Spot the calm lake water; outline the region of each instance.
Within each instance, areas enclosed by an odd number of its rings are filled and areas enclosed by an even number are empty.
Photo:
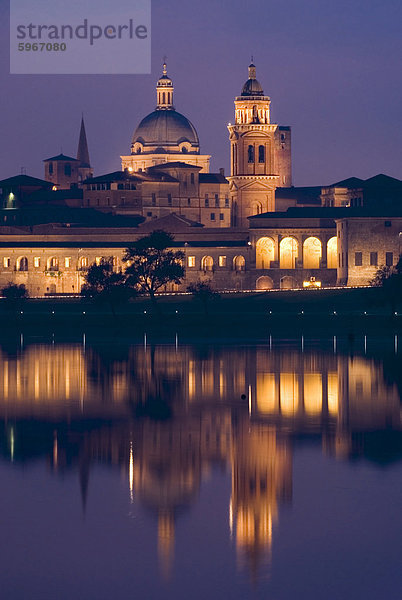
[[[0,341],[0,516],[0,597],[9,600],[30,599],[224,599],[267,598],[276,600],[353,598],[399,600],[401,596],[402,460],[402,347],[393,335],[379,343],[369,339],[283,340],[270,338],[257,344],[187,343],[177,338],[161,344],[146,336],[137,341],[76,339],[67,343],[56,335],[47,339],[20,336]]]

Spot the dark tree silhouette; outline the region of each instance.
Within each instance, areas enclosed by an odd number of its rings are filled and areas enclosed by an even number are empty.
[[[11,281],[7,286],[3,287],[0,292],[5,299],[5,301],[7,308],[15,311],[20,310],[22,306],[25,301],[29,296],[28,292],[24,284],[19,285],[13,284]]]
[[[210,281],[199,281],[191,284],[187,287],[187,291],[191,293],[195,299],[199,300],[203,307],[204,311],[207,316],[208,312],[209,301],[220,298],[219,294],[213,290]]]
[[[396,266],[382,266],[378,269],[374,278],[370,281],[370,285],[382,288],[386,299],[390,304],[393,313],[395,311],[396,307],[402,299],[402,258],[401,256]]]
[[[125,255],[123,260],[127,263],[126,274],[128,284],[142,294],[149,295],[153,304],[157,303],[155,295],[159,289],[169,283],[173,283],[180,284],[185,274],[185,270],[183,265],[184,257],[184,253],[180,251],[172,251],[171,247],[174,240],[173,236],[162,230],[155,230],[154,232],[138,240],[130,247],[126,249]]]
[[[114,271],[113,264],[113,257],[101,259],[99,264],[93,263],[84,275],[85,283],[81,291],[82,296],[100,304],[108,304],[115,316],[116,306],[127,302],[137,294],[127,283],[127,278],[125,274]]]

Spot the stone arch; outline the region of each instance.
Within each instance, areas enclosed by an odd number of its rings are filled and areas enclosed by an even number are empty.
[[[256,284],[256,289],[259,290],[266,290],[273,289],[274,285],[273,280],[268,276],[262,276],[257,279]]]
[[[16,270],[22,272],[27,272],[28,270],[28,258],[24,256],[25,257],[20,257],[17,259],[16,266]]]
[[[296,264],[296,260],[298,252],[298,243],[296,239],[292,237],[286,237],[281,240],[280,245],[280,268],[285,269],[294,269]]]
[[[236,256],[235,256],[233,260],[233,269],[237,272],[241,271],[245,271],[245,260],[244,256],[240,255]]]
[[[58,271],[59,267],[59,261],[57,257],[50,257],[47,261],[47,271]]]
[[[311,236],[304,241],[303,248],[303,267],[306,269],[319,269],[322,256],[322,244],[319,238]]]
[[[258,240],[256,246],[256,269],[269,269],[271,261],[274,261],[275,249],[275,245],[273,239],[269,237],[263,237]]]
[[[213,269],[214,262],[212,257],[210,256],[205,256],[202,258],[201,265],[201,269],[204,271],[212,271]]]
[[[332,269],[333,269],[337,268],[338,264],[338,260],[337,256],[338,252],[338,245],[337,238],[335,235],[334,237],[330,238],[327,243],[327,268]]]
[[[297,282],[295,278],[291,276],[285,276],[281,278],[280,283],[280,288],[283,289],[293,289],[298,288]]]

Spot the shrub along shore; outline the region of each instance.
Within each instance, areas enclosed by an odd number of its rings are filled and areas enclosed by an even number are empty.
[[[218,333],[231,336],[241,334],[265,336],[268,331],[289,335],[305,331],[315,335],[334,335],[340,331],[348,334],[363,331],[378,332],[402,329],[402,300],[387,297],[381,288],[346,288],[336,289],[238,293],[225,293],[204,303],[188,294],[158,295],[156,303],[142,296],[123,304],[115,306],[77,297],[56,297],[9,302],[0,298],[0,322],[2,330],[28,329],[47,330],[66,328],[101,331],[106,328],[128,328],[138,331],[192,331],[207,335]]]

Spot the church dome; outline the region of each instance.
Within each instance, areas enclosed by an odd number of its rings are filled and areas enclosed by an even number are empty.
[[[156,110],[145,117],[135,131],[132,141],[132,154],[151,153],[176,153],[181,152],[186,153],[199,154],[199,140],[197,132],[191,122],[183,115],[175,110],[173,103],[173,95],[174,89],[172,80],[168,77],[166,62],[163,63],[163,75],[159,79],[157,85],[157,105]]]
[[[264,92],[262,86],[256,78],[256,68],[253,63],[249,65],[249,78],[244,85],[242,91],[242,96],[263,96]]]
[[[143,119],[135,131],[132,142],[133,146],[136,144],[142,144],[144,152],[154,147],[163,148],[169,153],[169,148],[177,147],[184,143],[187,152],[199,152],[199,140],[197,132],[191,122],[183,115],[175,110],[159,110],[157,109]]]

